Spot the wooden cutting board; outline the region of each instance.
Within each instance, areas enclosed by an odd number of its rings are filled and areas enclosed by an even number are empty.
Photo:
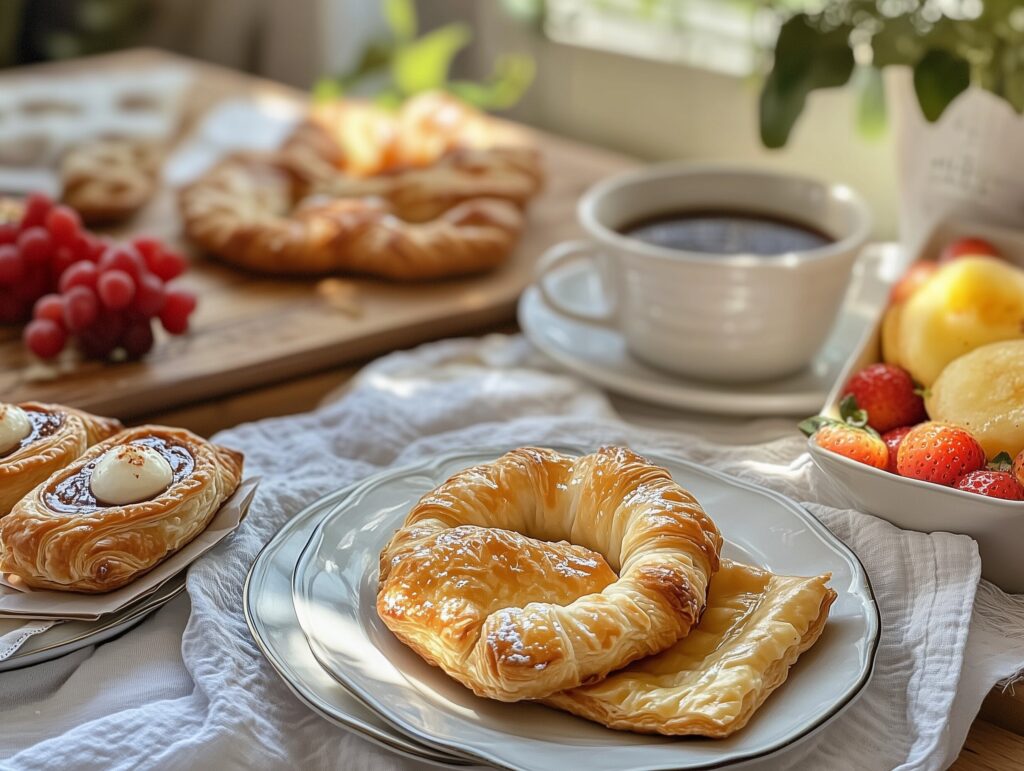
[[[247,274],[194,253],[189,272],[180,281],[200,295],[190,334],[182,338],[159,337],[157,346],[142,362],[117,364],[86,363],[45,381],[21,344],[18,328],[0,328],[0,402],[35,400],[65,403],[124,419],[317,372],[345,363],[439,338],[463,334],[512,320],[518,296],[529,282],[534,261],[549,245],[579,235],[574,212],[576,199],[592,182],[633,165],[626,158],[525,128],[542,152],[547,176],[546,190],[530,205],[528,228],[506,265],[484,276],[425,284],[398,285],[372,280],[346,280],[346,302],[330,302],[317,281],[270,279]],[[222,100],[269,95],[301,100],[300,93],[274,83],[156,51],[144,50],[10,71],[0,77],[0,88],[15,79],[56,79],[67,73],[103,73],[118,69],[173,66],[188,70],[194,76],[185,103],[184,136],[208,108]],[[165,190],[129,225],[114,234],[143,232],[181,243],[173,190]]]

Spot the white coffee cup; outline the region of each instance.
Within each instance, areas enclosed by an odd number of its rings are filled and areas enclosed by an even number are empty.
[[[855,259],[871,234],[872,218],[864,201],[848,187],[796,176],[729,167],[672,163],[654,166],[610,178],[593,186],[579,201],[576,214],[589,239],[559,244],[541,256],[535,278],[545,302],[555,311],[582,322],[620,329],[632,354],[645,362],[684,376],[726,382],[753,382],[792,375],[810,363],[829,334],[842,303]],[[768,256],[750,254],[718,255],[657,246],[619,233],[620,229],[647,217],[690,210],[756,213],[806,224],[835,240],[809,250]],[[545,274],[577,259],[595,261],[608,308],[600,315],[565,306],[546,287]]]

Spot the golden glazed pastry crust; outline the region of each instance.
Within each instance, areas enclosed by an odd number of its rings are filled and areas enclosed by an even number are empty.
[[[373,105],[343,102],[315,108],[276,154],[239,154],[223,161],[181,192],[179,204],[187,236],[206,251],[242,268],[266,273],[311,275],[344,272],[408,281],[435,279],[487,271],[499,265],[513,248],[524,225],[523,208],[542,186],[538,153],[527,146],[489,144],[489,120],[447,96],[431,95],[412,99],[395,116]]]
[[[17,405],[27,412],[43,414],[59,419],[60,423],[56,430],[31,441],[11,453],[0,457],[0,517],[7,515],[19,500],[51,475],[76,460],[91,446],[113,435],[123,428],[119,421],[97,416],[65,406],[35,402],[26,402]]]
[[[439,92],[418,94],[405,101],[397,111],[391,111],[371,102],[349,99],[313,103],[307,115],[282,145],[282,153],[295,167],[319,177],[334,177],[342,170],[347,176],[368,177],[397,170],[428,166],[454,150],[465,148],[491,148],[522,143],[510,131],[484,114],[452,96]]]
[[[536,150],[524,147],[498,147],[485,149],[462,148],[451,151],[427,167],[412,167],[365,178],[335,174],[324,179],[310,180],[315,194],[327,198],[377,199],[386,201],[395,215],[409,223],[426,223],[439,217],[454,207],[478,199],[500,200],[514,205],[517,210],[523,209],[540,188],[542,182]]]
[[[697,735],[722,739],[743,728],[769,695],[786,680],[790,668],[801,654],[816,642],[823,630],[836,593],[826,585],[830,575],[808,578],[781,576],[725,560],[712,581],[706,609],[698,626],[671,648],[610,675],[604,681],[559,693],[544,699],[547,704],[616,729],[673,735]]]
[[[0,521],[0,572],[13,574],[32,587],[89,593],[104,592],[119,588],[156,566],[199,534],[241,481],[242,454],[213,444],[185,430],[154,426],[144,426],[126,430],[93,447],[76,462],[52,475],[16,505],[10,515]],[[165,442],[167,446],[183,448],[193,460],[194,468],[157,497],[137,503],[111,506],[100,505],[79,510],[65,510],[52,504],[57,487],[109,450],[120,445],[152,438]]]
[[[478,694],[505,701],[540,698],[569,687],[595,681],[637,659],[662,651],[688,632],[703,611],[708,581],[717,569],[722,536],[692,496],[672,480],[668,472],[625,448],[607,448],[577,459],[544,449],[524,448],[510,452],[495,462],[462,471],[420,500],[381,554],[377,612],[389,629],[408,646]]]
[[[344,272],[411,281],[470,274],[490,269],[501,263],[517,241],[525,220],[520,208],[539,186],[532,150],[510,149],[457,152],[431,167],[366,179],[346,178],[336,174],[326,179],[305,179],[277,160],[256,155],[242,155],[226,160],[182,191],[179,201],[187,235],[204,250],[238,266],[263,273],[312,275]]]

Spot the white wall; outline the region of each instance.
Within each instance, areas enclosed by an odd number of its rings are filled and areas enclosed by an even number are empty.
[[[234,68],[250,71],[301,88],[308,88],[322,75],[344,72],[355,65],[368,41],[388,34],[380,10],[379,0],[154,0],[151,18],[140,34],[142,43],[169,49]]]

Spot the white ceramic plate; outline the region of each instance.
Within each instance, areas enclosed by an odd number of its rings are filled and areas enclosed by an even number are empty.
[[[752,416],[814,414],[821,408],[836,377],[875,319],[878,307],[884,302],[888,285],[880,276],[886,264],[898,259],[898,251],[894,245],[878,245],[867,248],[859,259],[851,287],[836,325],[818,357],[805,371],[789,378],[753,384],[721,384],[686,379],[650,366],[630,356],[621,333],[570,319],[549,308],[535,287],[528,287],[518,305],[518,321],[528,339],[542,352],[567,369],[612,392],[667,407],[713,413]],[[545,279],[552,292],[568,306],[592,313],[601,306],[602,296],[598,276],[589,263],[574,263],[552,273]]]
[[[94,621],[71,621],[58,624],[43,632],[28,639],[15,654],[0,662],[0,672],[31,666],[66,655],[85,647],[105,642],[135,626],[151,613],[171,600],[185,589],[185,573],[166,581],[157,589],[117,613],[111,614]]]
[[[467,761],[454,758],[437,750],[414,743],[391,727],[350,694],[318,665],[313,656],[295,615],[291,593],[292,574],[298,557],[316,527],[327,513],[335,508],[362,485],[355,485],[325,497],[305,509],[288,522],[261,551],[250,570],[244,587],[243,604],[246,619],[252,636],[268,660],[288,687],[302,702],[329,721],[354,732],[394,752],[418,760],[451,767],[466,765]]]
[[[378,553],[419,497],[461,469],[496,458],[503,448],[445,456],[374,480],[329,513],[312,536],[294,568],[293,595],[296,613],[315,657],[330,674],[387,721],[414,740],[448,752],[458,752],[498,767],[534,771],[557,771],[577,767],[583,756],[589,771],[623,771],[710,768],[774,753],[810,735],[853,700],[870,677],[880,622],[867,578],[855,555],[801,507],[780,495],[676,458],[651,456],[696,495],[726,537],[725,555],[781,573],[811,575],[831,571],[838,596],[823,637],[795,666],[787,683],[777,691],[744,730],[726,740],[675,739],[618,732],[537,704],[505,704],[479,698],[398,642],[379,620],[375,610]]]

